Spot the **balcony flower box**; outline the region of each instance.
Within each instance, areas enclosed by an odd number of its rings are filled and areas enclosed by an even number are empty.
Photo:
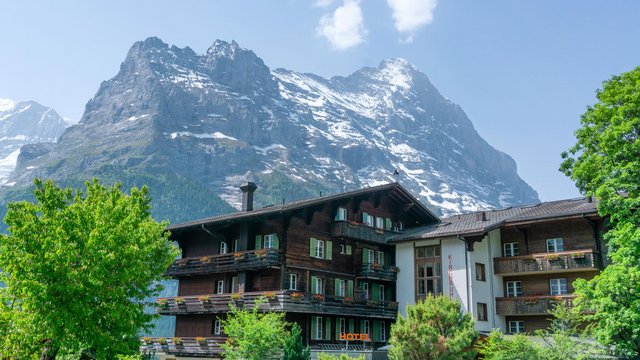
[[[545,259],[551,262],[558,261],[562,260],[561,259],[559,255],[555,254],[550,254],[552,255],[547,255],[546,254]]]
[[[388,306],[393,309],[397,309],[398,307],[398,302],[393,301],[389,303]]]
[[[265,249],[255,250],[255,256],[259,259],[265,258],[267,254],[267,250]]]
[[[145,344],[151,344],[153,341],[154,340],[150,337],[143,337],[142,339]]]
[[[245,255],[244,253],[237,252],[233,254],[234,260],[238,261],[244,259]]]
[[[379,307],[381,305],[380,301],[372,300],[371,300],[367,302],[367,306],[372,307]]]
[[[186,307],[185,300],[184,298],[178,297],[179,298],[175,298],[175,301],[179,308],[180,307]]]
[[[172,340],[175,345],[181,345],[183,344],[183,340],[182,339],[178,337],[174,337]]]
[[[165,338],[161,337],[160,337],[156,339],[158,340],[157,341],[160,345],[165,346],[167,345],[167,342]]]
[[[533,306],[539,303],[539,299],[533,298],[525,298],[527,299],[522,299],[524,300],[524,304],[529,306]]]
[[[528,257],[523,257],[522,260],[524,263],[534,263],[536,262],[536,258],[532,256],[526,256]]]
[[[160,308],[164,308],[163,309],[168,307],[168,300],[166,299],[157,299],[157,304]]]
[[[584,260],[586,258],[586,254],[585,253],[577,252],[576,253],[572,253],[571,256],[574,260]]]
[[[196,337],[195,339],[198,344],[202,346],[202,345],[206,345],[207,343],[206,338],[202,337]]]
[[[268,300],[272,300],[276,299],[277,294],[275,293],[277,292],[269,291],[264,293],[264,297]]]
[[[311,301],[316,303],[323,302],[325,300],[325,296],[321,294],[314,294],[313,293]]]
[[[352,304],[354,303],[354,299],[351,297],[346,297],[342,299],[342,302],[345,304]]]
[[[290,294],[291,299],[295,301],[300,301],[303,295],[299,292],[294,292]]]
[[[230,299],[234,301],[238,301],[243,299],[243,296],[241,294],[237,293],[233,293],[232,295],[231,293]]]
[[[204,256],[199,259],[202,264],[209,264],[211,260],[212,259],[208,256]]]
[[[204,305],[212,303],[211,302],[211,297],[208,295],[198,296],[199,301]]]

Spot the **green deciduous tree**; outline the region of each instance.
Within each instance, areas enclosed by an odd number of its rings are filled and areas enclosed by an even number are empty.
[[[443,296],[430,296],[416,304],[407,307],[407,317],[399,316],[397,322],[391,326],[390,344],[394,346],[389,349],[389,358],[395,360],[462,359],[473,359],[475,355],[473,345],[478,336],[471,315],[462,311],[460,303]]]
[[[259,307],[266,301],[264,298],[256,301],[251,309],[239,308],[230,303],[230,311],[222,322],[224,331],[227,335],[227,339],[225,343],[221,345],[224,350],[224,355],[225,359],[239,360],[259,360],[272,359],[282,352],[285,341],[289,334],[286,329],[287,322],[284,319],[284,313],[276,312],[260,312]]]
[[[289,336],[285,340],[283,356],[283,360],[310,360],[310,348],[303,345],[302,337],[301,335],[302,331],[300,327],[297,323],[293,323],[291,329]]]
[[[118,185],[106,187],[95,181],[87,182],[85,191],[58,188],[52,181],[35,180],[35,203],[23,201],[9,204],[5,220],[11,235],[0,235],[0,280],[7,286],[0,291],[0,358],[54,358],[59,355],[83,352],[93,358],[104,359],[137,351],[139,344],[138,331],[145,329],[154,315],[145,314],[143,300],[156,294],[159,289],[157,283],[178,253],[178,249],[169,241],[165,223],[155,222],[150,215],[150,199],[145,188],[132,188],[129,194],[122,193]]]
[[[574,284],[580,307],[596,312],[589,318],[595,323],[595,334],[602,343],[614,345],[623,353],[640,356],[640,71],[640,67],[612,78],[603,83],[603,89],[597,92],[598,103],[588,108],[581,118],[581,127],[576,132],[577,142],[569,151],[562,154],[563,160],[561,170],[575,181],[579,189],[587,195],[597,197],[600,216],[610,216],[609,230],[605,236],[612,264],[591,281],[578,281]]]

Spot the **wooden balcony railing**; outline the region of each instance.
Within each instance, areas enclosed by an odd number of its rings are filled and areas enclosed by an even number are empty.
[[[597,270],[601,268],[601,259],[598,253],[591,250],[580,250],[578,251],[572,251],[553,253],[536,254],[521,256],[494,258],[494,268],[495,274],[502,275],[512,275],[536,273],[549,272],[561,272],[574,271]]]
[[[357,272],[357,276],[360,277],[370,279],[386,281],[396,281],[397,277],[398,268],[394,266],[383,266],[376,264],[363,264]]]
[[[223,350],[220,346],[226,339],[221,337],[213,338],[196,338],[192,337],[178,338],[180,337],[168,338],[157,337],[153,338],[149,337],[145,337],[141,339],[140,352],[144,355],[157,355],[161,353],[178,356],[204,356],[208,357],[215,356],[220,356]]]
[[[338,315],[352,315],[376,318],[395,319],[397,315],[398,302],[392,301],[376,301],[337,297],[315,294],[305,294],[297,292],[285,291],[261,292],[222,294],[165,298],[157,299],[159,313],[165,315],[219,313],[227,313],[231,305],[239,307],[253,308],[256,300],[264,298],[265,302],[259,305],[259,309],[263,311],[281,311],[301,313],[308,313]]]
[[[363,224],[344,221],[340,221],[332,224],[332,236],[337,237],[342,237],[379,243],[386,244],[386,237],[400,233],[393,231],[380,229]]]
[[[191,258],[185,258],[176,260],[165,273],[170,276],[205,274],[252,270],[258,270],[280,265],[282,258],[281,251],[277,249],[263,249],[259,250],[253,250],[224,254]]]
[[[574,295],[564,295],[560,296],[544,296],[522,297],[510,297],[496,298],[496,313],[499,315],[547,315],[552,308],[557,304],[563,302],[569,307],[573,306]]]

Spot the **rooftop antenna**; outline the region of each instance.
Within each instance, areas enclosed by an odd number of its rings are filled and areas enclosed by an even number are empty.
[[[395,182],[398,183],[399,174],[400,174],[398,170],[396,169],[395,168],[392,174],[395,179]]]

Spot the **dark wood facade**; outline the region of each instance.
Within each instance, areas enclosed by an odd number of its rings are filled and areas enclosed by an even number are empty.
[[[313,346],[345,343],[338,338],[341,332],[369,333],[373,343],[368,347],[383,345],[388,338],[390,326],[397,314],[395,287],[396,273],[394,247],[385,241],[387,237],[398,234],[405,228],[434,224],[438,219],[398,184],[389,184],[371,188],[289,204],[239,213],[171,227],[171,239],[177,241],[182,251],[182,258],[172,265],[167,273],[179,280],[178,297],[158,299],[160,313],[176,316],[175,337],[180,338],[203,337],[210,339],[224,339],[224,333],[216,333],[216,320],[225,316],[231,303],[252,308],[255,299],[264,296],[269,300],[260,307],[264,310],[285,311],[287,320],[299,322],[307,343]]]

